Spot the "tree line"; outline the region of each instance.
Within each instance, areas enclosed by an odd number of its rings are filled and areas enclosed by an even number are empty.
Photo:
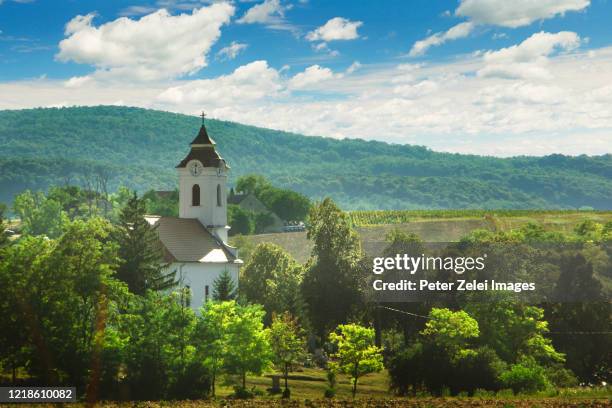
[[[371,265],[348,216],[329,198],[310,207],[308,237],[314,243],[311,260],[301,265],[279,246],[264,242],[249,252],[237,289],[226,274],[215,283],[213,301],[204,304],[197,315],[191,309],[189,292],[176,285],[175,277],[164,273],[163,262],[152,231],[143,217],[147,206],[144,200],[126,191],[110,199],[119,206],[105,218],[97,212],[90,214],[85,201],[76,207],[65,200],[44,204],[53,194],[34,200],[17,200],[14,211],[24,216],[23,235],[17,240],[3,238],[0,256],[0,359],[3,369],[11,371],[15,381],[77,385],[89,398],[134,399],[200,398],[215,395],[219,378],[233,380],[235,397],[251,397],[259,391],[247,388],[247,378],[275,368],[285,378],[284,396],[290,397],[290,372],[301,366],[315,366],[327,371],[328,387],[324,395],[334,397],[338,374],[350,377],[354,396],[359,393],[359,380],[366,374],[387,368],[392,392],[399,394],[472,394],[480,390],[496,391],[506,389],[522,393],[610,380],[610,335],[586,335],[577,339],[572,333],[610,333],[609,288],[602,286],[602,277],[610,277],[609,248],[603,245],[612,238],[612,224],[583,221],[570,233],[550,233],[534,223],[508,232],[475,231],[445,250],[468,254],[475,244],[547,242],[585,242],[581,251],[548,257],[545,269],[534,270],[529,261],[546,254],[532,253],[514,266],[527,276],[545,273],[555,291],[589,292],[590,302],[526,304],[497,294],[494,298],[451,296],[426,302],[387,304],[385,309],[368,298],[367,279]],[[421,248],[423,243],[415,236],[394,230],[387,238],[387,255]],[[35,208],[44,207],[55,223],[38,223]]]

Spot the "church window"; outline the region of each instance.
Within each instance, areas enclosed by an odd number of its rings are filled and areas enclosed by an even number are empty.
[[[222,206],[222,195],[221,186],[219,183],[217,186],[217,206]]]
[[[205,301],[206,303],[209,299],[209,286],[207,285],[205,285]]]
[[[200,206],[200,188],[198,184],[194,184],[192,188],[192,206]]]

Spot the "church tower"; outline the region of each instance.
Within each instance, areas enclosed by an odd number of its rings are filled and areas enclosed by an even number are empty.
[[[203,112],[201,127],[197,136],[190,144],[191,148],[189,153],[177,166],[179,181],[179,218],[195,218],[226,245],[228,240],[227,209],[226,184],[229,167],[223,158],[217,153],[214,140],[209,137],[204,121],[205,116]]]

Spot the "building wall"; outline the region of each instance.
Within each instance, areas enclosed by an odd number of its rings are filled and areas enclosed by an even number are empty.
[[[197,176],[192,176],[188,169],[189,165],[185,168],[177,168],[179,177],[179,218],[198,218],[202,224],[207,227],[220,238],[223,242],[227,242],[227,203],[226,190],[227,170],[218,175],[217,168],[204,168],[201,174]],[[192,206],[192,188],[194,184],[198,184],[200,188],[200,206]],[[220,185],[221,193],[221,206],[217,206],[217,186]]]
[[[167,269],[176,271],[176,276],[180,286],[189,286],[191,290],[191,308],[197,312],[205,301],[206,287],[208,287],[208,300],[212,300],[214,281],[227,269],[235,283],[236,289],[238,286],[239,272],[240,264],[204,263],[191,262],[187,263],[172,263]]]

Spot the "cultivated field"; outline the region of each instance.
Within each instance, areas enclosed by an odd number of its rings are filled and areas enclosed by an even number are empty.
[[[377,253],[386,246],[385,236],[394,229],[414,233],[427,242],[448,242],[457,240],[476,229],[501,230],[515,229],[530,222],[540,224],[548,231],[570,232],[579,223],[587,219],[602,223],[612,221],[612,211],[562,211],[506,210],[494,211],[472,210],[416,210],[414,211],[358,211],[349,213],[356,230],[361,238],[364,250],[369,254]],[[300,263],[306,262],[312,250],[312,243],[306,238],[306,232],[294,232],[290,233],[262,234],[245,237],[255,245],[265,242],[270,242],[280,246],[290,253]]]

